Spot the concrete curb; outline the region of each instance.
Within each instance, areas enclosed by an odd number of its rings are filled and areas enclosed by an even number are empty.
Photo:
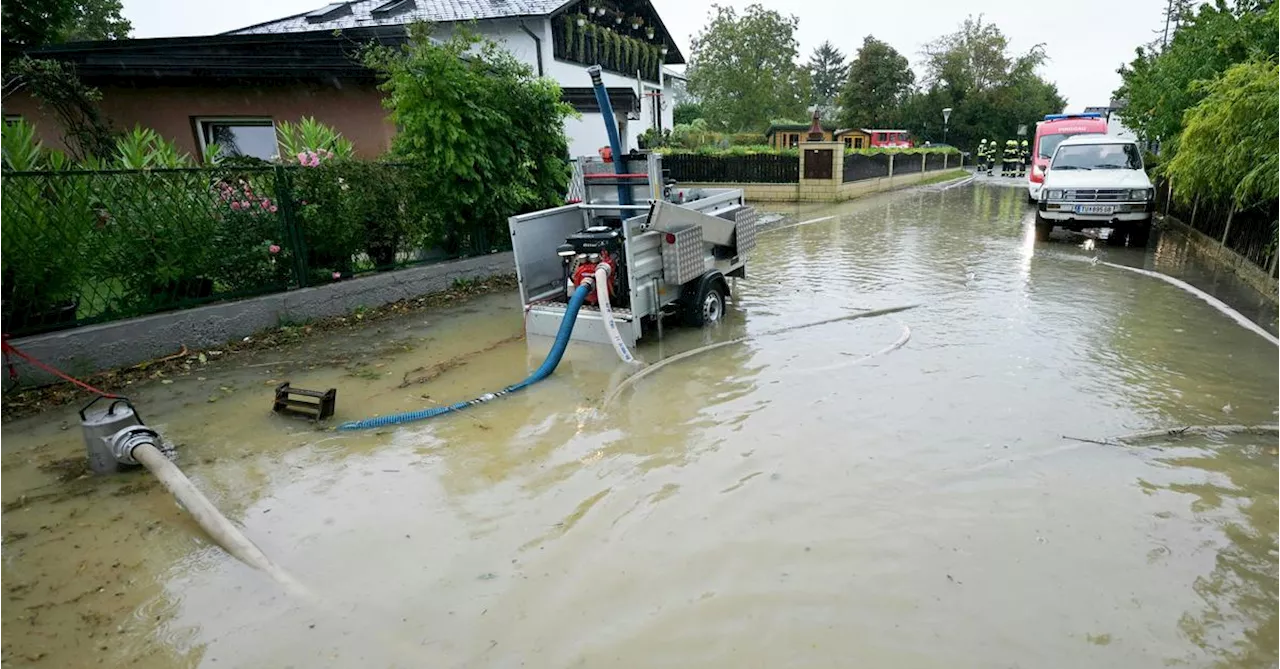
[[[515,272],[513,254],[508,252],[376,274],[337,283],[90,326],[14,340],[13,345],[40,360],[74,375],[85,375],[104,370],[125,367],[172,354],[184,346],[194,349],[211,347],[286,323],[344,314],[361,307],[372,307],[447,290],[457,280],[478,280]],[[16,359],[24,385],[46,383],[55,378]]]

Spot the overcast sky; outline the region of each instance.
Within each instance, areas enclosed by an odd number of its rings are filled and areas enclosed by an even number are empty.
[[[1163,27],[1161,13],[1166,0],[1078,0],[1065,4],[1010,2],[1006,0],[902,0],[880,3],[855,3],[844,0],[757,0],[767,7],[799,16],[798,36],[804,61],[815,46],[828,39],[851,58],[868,33],[891,45],[910,59],[919,73],[920,47],[938,36],[955,30],[967,15],[983,15],[985,20],[996,24],[1010,40],[1013,50],[1022,52],[1042,42],[1049,58],[1041,73],[1056,84],[1073,112],[1092,105],[1105,105],[1120,81],[1115,69],[1133,58],[1134,48],[1157,37],[1154,31]],[[123,0],[124,14],[133,24],[135,38],[212,34],[321,7],[330,0],[152,0]],[[711,3],[686,0],[652,0],[687,58],[691,39],[707,20]],[[751,0],[721,0],[721,4],[744,8]]]

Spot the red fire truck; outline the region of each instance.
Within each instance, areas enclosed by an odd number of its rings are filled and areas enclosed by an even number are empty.
[[[1028,197],[1031,202],[1038,202],[1044,178],[1044,172],[1058,144],[1068,137],[1081,134],[1107,134],[1107,121],[1100,113],[1083,113],[1081,114],[1050,114],[1045,116],[1043,121],[1037,122],[1034,142],[1031,147],[1032,167],[1028,175]]]

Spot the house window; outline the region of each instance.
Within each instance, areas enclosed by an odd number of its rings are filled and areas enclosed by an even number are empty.
[[[793,133],[789,135],[788,148],[796,148],[798,147],[800,135]]]
[[[843,138],[844,145],[846,149],[852,148],[852,138],[848,137],[844,137],[846,138]]]
[[[197,118],[196,122],[202,155],[210,144],[218,144],[220,156],[244,156],[270,160],[276,157],[278,153],[276,133],[272,120],[268,118],[241,117],[243,118]]]
[[[864,148],[864,141],[862,137],[857,137],[852,139],[854,143],[853,148],[858,149]]]
[[[877,133],[876,136],[876,141],[879,142],[885,142],[886,140],[886,133]]]

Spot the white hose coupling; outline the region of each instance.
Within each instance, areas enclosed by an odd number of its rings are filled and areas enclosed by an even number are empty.
[[[140,463],[133,457],[134,448],[144,445],[150,445],[163,452],[166,451],[159,434],[154,430],[142,425],[133,425],[122,429],[106,439],[109,450],[118,463],[129,465],[136,465]]]

